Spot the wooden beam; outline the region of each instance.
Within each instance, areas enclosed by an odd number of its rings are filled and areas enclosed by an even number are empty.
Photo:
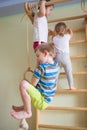
[[[67,89],[57,89],[57,91],[56,91],[58,94],[63,93],[68,93],[66,94],[75,93],[87,93],[87,89],[77,89],[73,90]]]
[[[77,32],[84,31],[86,29],[84,28],[79,28],[77,29],[72,29],[73,32]]]
[[[38,123],[39,125],[39,110],[37,108],[36,113],[36,130],[39,130]]]
[[[74,59],[78,59],[83,58],[87,58],[87,55],[75,55],[77,56],[72,56],[69,58]]]
[[[71,1],[73,0],[52,0],[48,2],[46,2],[46,5],[58,4],[59,3]]]
[[[48,107],[44,110],[65,110],[78,111],[87,111],[87,107],[59,107],[55,106],[51,106],[49,107]]]
[[[64,18],[56,19],[47,21],[49,22],[47,23],[52,23],[62,21],[74,20],[78,19],[87,18],[87,15],[82,15],[80,16],[75,16]]]
[[[79,40],[77,41],[70,41],[70,45],[78,44],[82,44],[86,42],[86,40]]]
[[[87,130],[87,128],[86,127],[82,127],[72,126],[65,126],[53,125],[41,124],[39,124],[40,129],[41,128],[46,128],[55,129],[59,130],[58,129],[71,130]]]
[[[87,46],[87,18],[85,18],[85,34],[86,44],[86,48]]]

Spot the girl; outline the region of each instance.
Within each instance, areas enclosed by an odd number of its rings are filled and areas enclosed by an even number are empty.
[[[71,38],[73,34],[72,30],[67,28],[66,24],[63,22],[59,22],[61,23],[57,23],[55,27],[55,32],[53,38],[53,42],[55,47],[56,59],[64,68],[65,72],[66,73],[69,85],[70,90],[71,89],[75,89],[73,81],[72,69],[70,57],[69,52],[69,41]]]
[[[36,47],[40,44],[42,44],[47,43],[48,37],[48,27],[47,18],[51,13],[53,9],[53,5],[45,6],[47,5],[45,5],[47,0],[41,0],[40,3],[40,7],[37,13],[34,17],[34,30],[33,39],[34,43],[33,44],[33,48],[36,49]]]

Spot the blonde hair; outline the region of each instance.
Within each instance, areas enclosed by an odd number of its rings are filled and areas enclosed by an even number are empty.
[[[57,23],[55,26],[55,30],[58,35],[63,36],[64,36],[65,32],[66,34],[67,27],[65,23],[63,22],[59,22],[61,23]]]
[[[39,45],[35,50],[35,52],[38,50],[43,53],[44,53],[45,50],[49,52],[50,56],[52,56],[54,58],[55,57],[54,48],[54,44],[53,43],[49,43],[47,44],[46,42],[45,44]]]

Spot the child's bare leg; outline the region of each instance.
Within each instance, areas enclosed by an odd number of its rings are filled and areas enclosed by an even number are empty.
[[[24,106],[14,106],[13,104],[12,109],[17,112],[24,110]]]
[[[22,99],[24,105],[24,109],[22,111],[16,112],[12,112],[11,114],[14,118],[19,119],[30,118],[32,116],[31,107],[31,99],[28,93],[27,94],[27,89],[29,89],[29,83],[27,81],[23,80],[20,85],[20,91]]]

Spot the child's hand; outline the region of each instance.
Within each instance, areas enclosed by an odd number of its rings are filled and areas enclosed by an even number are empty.
[[[71,36],[72,37],[73,36],[73,32],[71,28],[68,28],[67,30],[67,34],[68,32]]]

